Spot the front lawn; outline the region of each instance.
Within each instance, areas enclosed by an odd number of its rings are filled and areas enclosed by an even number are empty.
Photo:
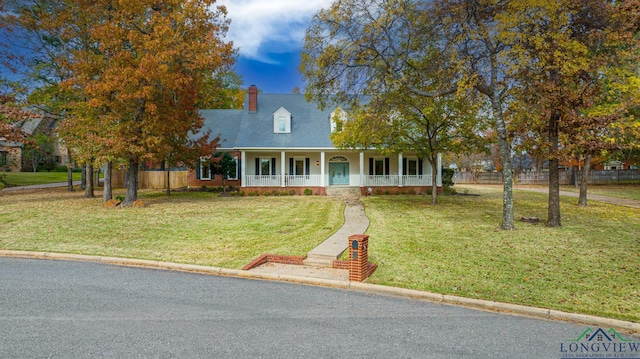
[[[68,178],[66,172],[0,172],[0,176],[4,176],[7,186],[22,186],[42,184],[63,182],[67,182]],[[73,180],[80,180],[81,176],[80,172],[73,172]]]
[[[563,227],[559,229],[518,222],[515,231],[500,231],[502,188],[469,187],[469,192],[480,196],[440,196],[438,206],[430,206],[430,196],[373,196],[362,199],[371,223],[366,233],[370,235],[369,258],[380,267],[367,282],[373,283],[596,315],[640,322],[640,210],[592,202],[586,208],[576,207],[574,198],[562,198]],[[170,198],[159,192],[140,192],[147,208],[103,209],[100,199],[84,199],[79,192],[71,193],[58,189],[44,192],[0,193],[0,249],[47,251],[138,258],[236,268],[240,268],[261,254],[304,255],[342,226],[344,204],[338,199],[318,196],[254,197],[219,197],[211,193],[175,193]],[[546,194],[515,190],[515,218],[526,216],[546,219]]]
[[[176,192],[169,197],[159,192],[141,191],[140,196],[147,206],[143,208],[103,208],[100,198],[84,199],[82,192],[69,193],[62,189],[24,193],[0,193],[0,249],[43,251],[148,259],[234,268],[241,268],[261,254],[304,255],[342,226],[344,205],[340,200],[310,196],[262,197],[219,197],[212,193],[184,193]]]
[[[500,231],[502,188],[496,187],[487,189],[471,188],[470,192],[482,196],[440,196],[438,206],[430,206],[428,197],[410,196],[370,197],[363,199],[371,224],[367,232],[370,236],[369,259],[380,267],[367,282],[373,283],[504,302],[536,306],[636,321],[640,320],[640,210],[592,202],[586,208],[576,207],[574,198],[563,198],[561,204],[563,228],[555,229],[519,222],[515,231]],[[546,195],[516,190],[514,194],[515,218],[536,217],[545,220],[547,211]]]

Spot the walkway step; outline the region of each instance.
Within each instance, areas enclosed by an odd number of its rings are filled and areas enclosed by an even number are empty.
[[[368,227],[369,221],[364,212],[364,207],[360,201],[356,200],[347,200],[344,212],[345,221],[343,226],[329,238],[313,249],[307,255],[307,259],[310,263],[316,261],[326,264],[330,261],[336,260],[348,249],[348,237],[355,234],[363,234]]]
[[[324,267],[331,268],[333,267],[333,263],[335,259],[327,259],[311,258],[307,258],[302,262],[304,266],[319,267]]]
[[[327,196],[334,197],[359,198],[361,193],[359,187],[337,186],[329,186],[331,187],[326,187],[325,192]]]

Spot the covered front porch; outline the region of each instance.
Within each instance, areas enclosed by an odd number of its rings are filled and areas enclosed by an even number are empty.
[[[334,186],[360,187],[365,191],[370,189],[374,191],[378,188],[384,188],[385,192],[393,188],[400,189],[408,187],[419,193],[431,187],[433,171],[429,163],[420,159],[413,153],[408,152],[390,156],[386,156],[374,151],[300,150],[265,151],[257,150],[244,150],[240,152],[242,159],[240,169],[242,187],[253,188],[305,188],[318,189],[317,193],[324,194],[323,188]],[[439,172],[436,179],[438,188],[442,185]],[[440,167],[440,156],[438,156],[438,164]]]

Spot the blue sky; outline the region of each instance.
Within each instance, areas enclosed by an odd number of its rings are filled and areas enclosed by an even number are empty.
[[[333,0],[218,0],[214,6],[222,5],[226,6],[228,11],[228,17],[231,21],[226,40],[233,42],[239,53],[235,70],[243,79],[245,88],[251,85],[256,85],[263,93],[290,93],[295,86],[305,88],[298,70],[300,62],[300,52],[302,47],[304,34],[313,15],[320,9],[329,7]],[[0,69],[5,78],[17,80],[22,74],[13,75],[0,65]]]
[[[329,7],[333,0],[220,0],[215,4],[226,6],[231,24],[227,37],[227,41],[233,41],[234,45],[240,51],[235,71],[243,78],[244,86],[255,85],[265,93],[290,93],[295,86],[305,88],[298,70],[300,62],[300,53],[303,42],[304,33],[312,17],[319,9]]]

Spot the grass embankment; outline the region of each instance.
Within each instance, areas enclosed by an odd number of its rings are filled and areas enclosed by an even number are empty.
[[[430,206],[428,198],[408,196],[388,197],[370,197],[363,199],[371,224],[367,232],[370,236],[369,259],[380,267],[367,282],[427,291],[577,312],[640,322],[640,210],[591,202],[588,208],[577,207],[573,198],[563,198],[561,204],[563,227],[555,229],[519,222],[515,231],[499,231],[502,207],[502,191],[498,187],[489,189],[471,189],[470,193],[480,193],[480,197],[464,196],[440,196],[438,206]],[[545,221],[547,210],[546,195],[522,191],[514,191],[515,217],[538,217]]]
[[[624,184],[622,185],[589,185],[587,191],[587,198],[591,194],[602,195],[626,199],[640,200],[640,184]],[[579,188],[575,188],[574,186],[561,186],[561,190],[579,193]]]
[[[280,197],[219,197],[211,193],[175,193],[169,197],[157,192],[141,192],[140,198],[147,204],[144,208],[107,209],[102,206],[100,199],[84,199],[81,192],[70,193],[62,190],[18,194],[10,193],[0,195],[0,249],[43,251],[148,259],[234,268],[241,268],[262,253],[290,255],[304,255],[343,225],[343,204],[338,200],[312,196]]]
[[[438,206],[430,206],[430,196],[376,196],[363,198],[371,224],[367,232],[371,236],[369,258],[380,267],[367,282],[597,315],[640,322],[640,210],[591,202],[587,208],[576,207],[574,198],[562,198],[563,228],[554,229],[518,222],[516,231],[499,231],[502,207],[501,187],[487,189],[471,188],[470,192],[481,196],[440,196]],[[176,193],[169,198],[159,193],[142,192],[141,197],[148,206],[143,208],[105,209],[98,199],[82,199],[82,194],[57,191],[0,195],[0,248],[128,257],[239,268],[263,253],[303,255],[335,231],[342,223],[343,204],[337,199],[313,196],[273,197],[237,197],[221,198],[209,193]],[[546,195],[515,190],[515,215],[546,219]]]
[[[4,176],[7,186],[22,186],[42,184],[50,183],[65,182],[68,180],[66,172],[0,172],[0,176]],[[73,172],[73,180],[80,180],[81,176],[80,172]]]

